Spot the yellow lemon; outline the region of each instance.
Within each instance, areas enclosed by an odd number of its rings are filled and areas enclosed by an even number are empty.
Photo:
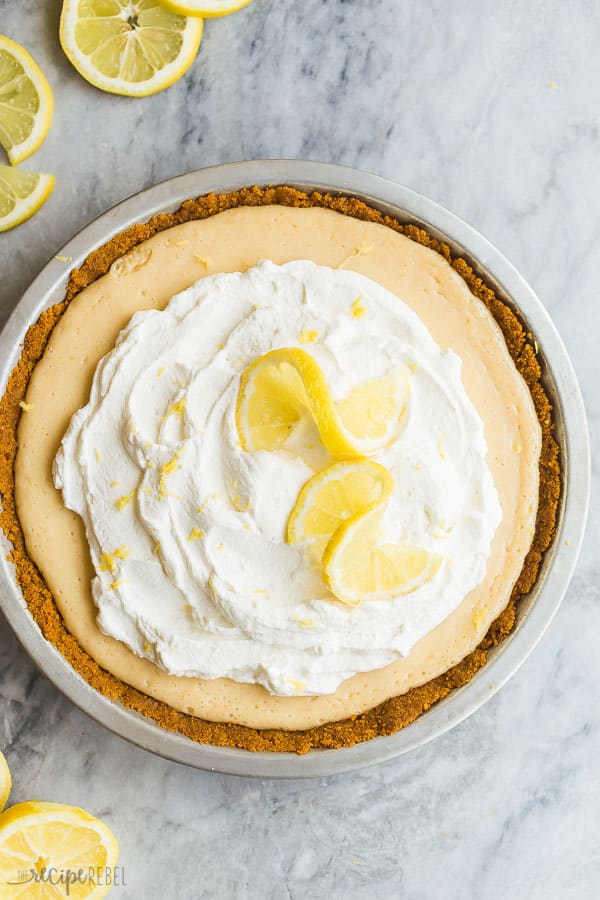
[[[307,412],[312,415],[324,446],[334,458],[352,458],[367,455],[388,444],[395,436],[406,407],[409,389],[405,370],[400,368],[386,376],[365,382],[340,401],[333,401],[325,375],[315,359],[307,352],[298,348],[281,348],[267,353],[253,361],[242,374],[236,407],[236,423],[242,446],[245,450],[276,450],[283,446],[296,425]]]
[[[54,188],[55,178],[51,175],[30,172],[4,165],[0,165],[0,232],[9,230],[30,218],[44,203]]]
[[[315,555],[320,557],[325,546],[335,531],[349,518],[375,503],[381,503],[391,492],[394,481],[386,468],[368,459],[359,459],[334,463],[312,477],[302,488],[288,521],[286,538],[289,543],[311,542],[315,549]]]
[[[111,830],[101,821],[79,808],[41,801],[31,801],[18,804],[0,813],[0,897],[17,897],[21,900],[48,900],[68,896],[74,900],[99,900],[108,893],[111,884],[107,884],[106,871],[114,868],[118,857],[118,844]]]
[[[0,34],[0,142],[6,151],[11,164],[16,165],[35,152],[45,138],[51,125],[54,107],[54,101],[51,89],[45,77],[29,53],[21,45]]]
[[[249,4],[252,0],[217,0],[162,0],[165,7],[179,14],[207,18],[224,16],[235,12]]]
[[[441,565],[441,557],[418,547],[401,544],[382,543],[377,533],[386,503],[377,502],[347,519],[335,532],[323,552],[323,575],[328,586],[336,598],[349,605],[357,605],[365,600],[390,600],[417,590],[433,577]]]
[[[9,798],[12,787],[12,780],[7,761],[2,752],[0,752],[0,811],[4,808]]]
[[[203,25],[200,18],[181,16],[167,9],[157,0],[64,0],[60,24],[60,41],[65,53],[78,72],[93,85],[108,92],[134,97],[148,96],[168,87],[183,75],[194,61],[201,42]]]

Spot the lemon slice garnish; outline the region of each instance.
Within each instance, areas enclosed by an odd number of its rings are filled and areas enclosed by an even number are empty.
[[[30,172],[4,165],[0,165],[0,232],[9,230],[30,218],[44,203],[54,188],[55,178],[51,175]]]
[[[413,592],[429,581],[437,572],[441,564],[442,558],[421,548],[402,544],[381,543],[378,532],[386,501],[375,503],[351,517],[335,531],[323,553],[323,575],[328,587],[337,599],[349,605],[357,605],[366,600],[390,600]]]
[[[243,450],[276,450],[283,446],[298,422],[308,412],[312,415],[324,446],[334,458],[350,458],[367,455],[388,444],[395,436],[406,407],[409,388],[405,370],[400,368],[386,376],[365,382],[341,401],[334,401],[324,374],[315,359],[307,352],[298,348],[284,348],[271,351],[252,362],[242,374],[236,407],[236,422]]]
[[[368,459],[360,459],[335,463],[312,477],[302,488],[288,521],[286,537],[289,543],[310,542],[314,555],[320,559],[327,543],[335,531],[349,518],[375,503],[380,503],[388,497],[393,487],[393,479],[386,468]]]
[[[21,45],[0,34],[0,142],[6,151],[11,165],[16,165],[34,153],[46,137],[52,121],[54,102],[52,91],[45,77],[29,53]]]
[[[156,0],[64,0],[60,24],[60,41],[66,55],[81,75],[93,85],[105,91],[133,97],[141,97],[156,93],[171,85],[185,73],[194,60],[201,42],[203,25],[200,18],[181,16],[167,9]]]
[[[385,467],[367,458],[335,463],[311,478],[301,490],[288,521],[286,538],[289,543],[306,543],[313,559],[322,563],[324,580],[336,598],[349,605],[356,605],[366,599],[389,600],[414,591],[433,577],[441,563],[441,557],[420,548],[402,544],[381,543],[378,533],[380,521],[394,486],[393,477]]]
[[[0,811],[6,806],[12,787],[12,780],[7,761],[2,752],[0,752]]]
[[[49,802],[29,801],[11,807],[0,814],[0,896],[20,898],[33,897],[40,900],[67,896],[66,883],[58,885],[50,883],[57,878],[43,880],[39,876],[52,870],[57,876],[73,877],[82,872],[82,879],[69,883],[69,896],[78,900],[99,900],[110,891],[110,880],[106,874],[115,867],[119,851],[118,844],[111,830],[101,821],[79,808]],[[32,872],[37,874],[39,880],[34,880]]]
[[[205,18],[218,17],[224,16],[235,12],[249,4],[252,0],[217,0],[162,0],[164,6],[173,11],[182,15],[197,16]]]

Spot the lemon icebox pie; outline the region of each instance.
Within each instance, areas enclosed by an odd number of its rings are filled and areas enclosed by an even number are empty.
[[[467,682],[514,625],[516,601],[530,590],[553,534],[559,490],[558,453],[532,334],[464,262],[418,227],[400,224],[355,199],[277,188],[255,188],[187,201],[178,212],[123,232],[72,273],[66,298],[32,325],[0,408],[5,454],[1,462],[2,525],[12,544],[17,576],[29,607],[44,634],[95,689],[194,740],[258,751],[345,747],[406,726],[449,691]]]

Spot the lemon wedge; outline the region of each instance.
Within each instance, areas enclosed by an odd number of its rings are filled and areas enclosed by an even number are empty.
[[[253,361],[242,374],[236,406],[236,423],[243,450],[276,450],[283,446],[298,422],[308,412],[312,415],[324,446],[334,458],[351,458],[368,455],[386,445],[394,439],[406,407],[409,389],[405,370],[400,368],[386,376],[365,382],[340,401],[333,400],[324,374],[315,359],[307,352],[298,348],[281,348],[267,353]]]
[[[16,165],[34,153],[44,140],[50,128],[54,107],[54,98],[50,87],[45,77],[29,53],[21,45],[0,34],[0,142],[6,151],[11,164]]]
[[[9,230],[30,218],[44,203],[54,188],[55,178],[51,175],[30,172],[4,165],[0,165],[0,232]]]
[[[220,17],[233,13],[248,5],[251,0],[211,0],[162,0],[164,6],[172,11],[183,15],[198,16],[203,18]]]
[[[310,542],[316,555],[320,558],[327,543],[333,534],[346,520],[367,507],[383,502],[389,495],[393,487],[393,479],[386,468],[368,459],[359,459],[334,463],[312,477],[302,488],[288,521],[286,536],[288,543],[299,543]]]
[[[12,787],[12,780],[7,761],[2,752],[0,752],[0,811],[6,806]]]
[[[118,844],[111,830],[102,822],[81,809],[49,802],[31,801],[18,804],[0,813],[0,897],[43,900],[68,896],[77,900],[99,900],[107,894],[110,888],[105,872],[114,868],[118,857]],[[64,879],[62,883],[56,881],[62,875]],[[48,877],[52,869],[52,878]]]
[[[181,77],[194,61],[201,42],[203,25],[201,18],[181,16],[167,9],[157,0],[64,0],[60,23],[60,39],[64,52],[78,72],[93,85],[105,91],[132,97],[143,97],[165,89]]]
[[[357,605],[366,600],[390,600],[413,592],[429,581],[437,572],[441,564],[442,558],[421,548],[402,544],[380,543],[378,532],[386,501],[375,503],[349,518],[334,532],[323,553],[323,575],[328,587],[337,599],[348,605]]]

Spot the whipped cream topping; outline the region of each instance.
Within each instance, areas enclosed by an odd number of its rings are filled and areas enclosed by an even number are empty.
[[[483,423],[461,384],[461,360],[451,351],[441,351],[415,313],[390,292],[358,273],[297,261],[280,266],[265,261],[246,272],[208,276],[173,298],[165,309],[136,313],[95,372],[89,403],[74,415],[56,457],[54,478],[66,504],[83,518],[95,573],[92,588],[100,629],[172,674],[258,683],[279,696],[331,694],[349,676],[382,667],[409,653],[416,642],[443,621],[482,580],[502,510],[487,463]],[[434,578],[410,595],[348,607],[333,598],[305,547],[285,544],[285,526],[303,483],[331,462],[308,415],[298,424],[283,450],[246,452],[241,448],[235,424],[235,407],[240,376],[251,360],[276,347],[301,346],[313,355],[325,373],[334,398],[341,398],[360,383],[405,364],[410,375],[410,402],[398,440],[372,457],[391,471],[396,483],[382,523],[383,539],[421,546],[444,557]]]

